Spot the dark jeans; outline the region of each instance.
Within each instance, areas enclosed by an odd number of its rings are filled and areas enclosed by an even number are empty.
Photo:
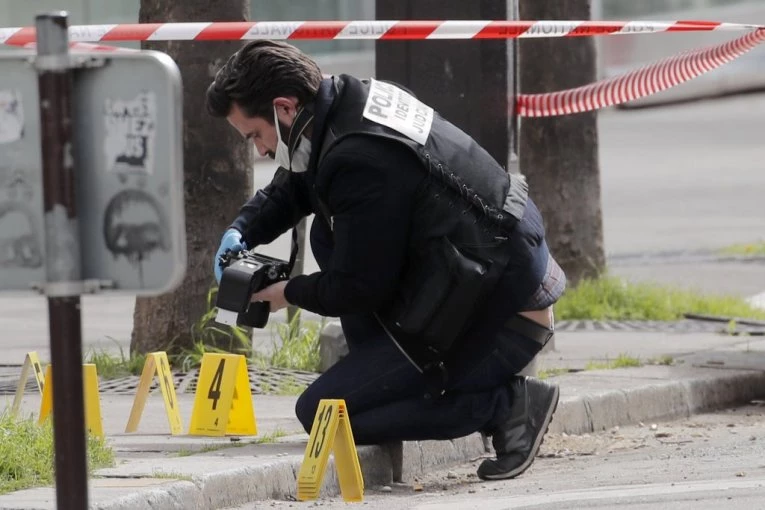
[[[377,444],[398,440],[450,439],[464,436],[480,430],[490,430],[508,419],[512,397],[508,383],[511,377],[521,371],[542,346],[502,327],[507,315],[488,312],[455,351],[448,364],[449,376],[446,395],[434,399],[426,396],[426,382],[423,376],[406,358],[381,328],[373,316],[348,316],[340,318],[349,348],[349,354],[311,384],[296,402],[296,414],[306,431],[310,431],[318,404],[321,399],[344,399],[347,407],[356,444]],[[317,217],[311,233],[312,248],[321,267],[326,262],[331,251],[331,241]]]
[[[532,342],[512,332],[495,333],[495,341],[484,340],[457,352],[449,365],[449,378],[446,395],[434,399],[426,396],[426,385],[423,376],[403,355],[372,318],[357,317],[342,319],[345,332],[366,333],[360,340],[347,335],[350,353],[312,383],[298,399],[296,413],[306,431],[310,431],[318,404],[321,399],[345,399],[356,444],[377,444],[397,440],[451,439],[464,436],[480,430],[491,430],[508,418],[512,397],[508,383],[511,377],[522,369],[538,350]]]

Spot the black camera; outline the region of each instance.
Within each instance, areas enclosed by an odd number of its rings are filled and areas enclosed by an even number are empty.
[[[220,262],[223,269],[216,300],[216,306],[218,310],[215,321],[229,326],[240,325],[261,328],[265,327],[270,313],[270,304],[266,302],[250,302],[251,296],[264,288],[277,282],[289,279],[290,273],[289,262],[249,251],[244,250],[236,253],[229,252],[221,257]]]

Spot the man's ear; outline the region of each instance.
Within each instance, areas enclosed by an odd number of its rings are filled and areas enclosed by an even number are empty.
[[[291,97],[278,97],[273,100],[273,104],[276,109],[276,112],[280,122],[284,125],[290,127],[297,113],[298,107],[299,107],[297,98],[289,96]]]

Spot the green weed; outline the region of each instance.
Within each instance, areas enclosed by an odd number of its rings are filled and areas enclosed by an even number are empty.
[[[644,364],[639,359],[625,354],[620,354],[613,360],[606,358],[606,361],[589,361],[585,367],[585,370],[592,370],[611,369],[631,367],[640,367]]]
[[[191,349],[182,349],[180,353],[172,356],[172,364],[184,372],[200,366],[202,358],[205,353],[235,353],[249,356],[252,349],[252,343],[249,330],[240,326],[233,327],[219,324],[215,320],[218,310],[215,306],[215,302],[218,290],[218,286],[214,286],[209,289],[206,301],[206,312],[192,325],[191,334],[193,345]]]
[[[253,444],[267,444],[274,443],[280,438],[289,435],[287,432],[277,427],[273,432],[266,434],[260,435],[251,442]]]
[[[548,378],[566,374],[571,372],[571,370],[567,368],[551,368],[549,369],[545,369],[539,370],[536,377],[539,379],[548,379]]]
[[[224,449],[241,447],[253,444],[267,444],[274,443],[280,438],[290,434],[277,427],[273,432],[266,434],[259,435],[255,439],[248,441],[234,441],[227,443],[213,443],[202,446],[199,450],[196,451],[184,448],[181,449],[176,452],[176,457],[184,457],[204,453],[218,451]]]
[[[12,417],[7,412],[0,416],[0,494],[38,486],[52,486],[54,482],[54,470],[53,466],[54,446],[52,420],[48,420],[42,425],[38,425],[36,420],[31,417],[25,419]],[[103,439],[89,435],[87,439],[87,459],[90,473],[95,469],[114,466],[114,453]]]
[[[146,355],[136,352],[131,353],[130,356],[126,356],[122,346],[119,346],[119,356],[116,356],[102,349],[100,350],[91,349],[86,356],[86,363],[91,363],[96,365],[98,376],[104,379],[113,379],[133,375],[140,375],[144,366],[146,359]]]
[[[280,396],[298,396],[302,394],[305,390],[307,386],[298,382],[292,377],[290,377],[280,380],[274,393]]]
[[[749,257],[758,257],[765,256],[765,242],[762,241],[754,243],[736,244],[721,249],[720,253],[724,255],[742,256]]]
[[[314,321],[300,321],[301,314],[299,310],[288,323],[277,323],[274,327],[279,338],[279,343],[275,345],[275,349],[269,359],[269,365],[273,367],[317,372],[320,365],[319,346],[320,334],[324,324],[324,319],[320,322]]]
[[[689,313],[757,319],[765,319],[765,311],[753,307],[739,297],[709,295],[646,283],[632,284],[615,277],[605,276],[597,279],[583,280],[574,288],[568,290],[555,306],[556,317],[560,320],[658,320],[667,321],[683,319],[684,314]]]
[[[184,349],[178,354],[171,357],[173,365],[184,371],[199,367],[205,353],[231,353],[244,354],[254,366],[281,368],[316,372],[320,366],[319,349],[319,338],[324,322],[300,320],[300,310],[286,323],[278,322],[272,325],[272,339],[274,343],[274,350],[270,355],[254,352],[249,331],[245,328],[222,326],[214,321],[217,309],[214,305],[217,288],[212,288],[208,294],[206,312],[192,327],[193,346],[189,349]],[[290,395],[301,392],[304,387],[294,384],[278,390]]]
[[[667,366],[671,366],[675,364],[674,359],[671,355],[662,355],[662,356],[648,360],[647,364]]]
[[[150,477],[160,479],[168,479],[189,481],[193,481],[193,477],[189,475],[186,475],[175,472],[166,472],[155,470]]]

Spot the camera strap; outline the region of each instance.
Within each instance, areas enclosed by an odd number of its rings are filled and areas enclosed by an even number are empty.
[[[290,256],[288,263],[288,271],[290,275],[292,275],[297,256],[299,249],[299,243],[298,239],[297,228],[293,226],[292,233],[292,246]]]

